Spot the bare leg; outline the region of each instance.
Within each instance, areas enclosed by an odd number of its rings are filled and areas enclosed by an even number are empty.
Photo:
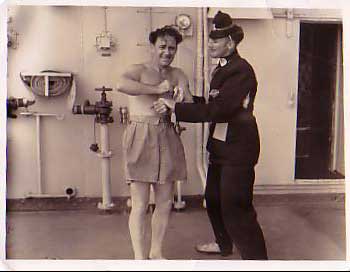
[[[165,184],[160,184],[154,185],[155,199],[155,210],[152,217],[152,235],[150,255],[149,254],[150,259],[164,259],[162,253],[162,247],[163,241],[168,224],[170,214],[172,206],[173,199],[174,183],[170,182]]]
[[[130,186],[131,197],[132,205],[131,211],[129,219],[129,227],[134,254],[134,258],[137,260],[147,259],[147,255],[145,251],[145,229],[146,217],[149,201],[150,184],[145,183],[141,182],[133,182]]]

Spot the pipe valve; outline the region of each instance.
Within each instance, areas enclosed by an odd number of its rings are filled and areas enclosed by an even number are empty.
[[[87,99],[83,105],[74,105],[72,109],[73,114],[82,114],[95,115],[94,124],[94,143],[90,145],[90,150],[96,153],[101,160],[102,176],[102,202],[98,203],[98,208],[102,210],[107,211],[111,210],[114,206],[111,193],[110,160],[112,153],[109,149],[109,145],[108,124],[113,122],[113,119],[110,115],[112,111],[112,102],[107,100],[106,93],[108,91],[112,91],[112,88],[107,88],[103,86],[102,88],[96,88],[95,91],[101,92],[101,99],[94,104],[90,104],[90,103]],[[96,141],[96,123],[100,123],[100,148]]]
[[[17,118],[17,115],[12,112],[16,110],[19,108],[23,107],[27,109],[27,108],[35,103],[35,100],[28,100],[25,98],[17,98],[11,97],[7,99],[7,117],[12,118]]]
[[[108,91],[112,91],[112,89],[110,88],[105,88],[104,86],[101,88],[96,88],[95,91],[97,91],[101,92],[101,100],[96,102],[95,104],[90,104],[90,100],[86,100],[83,105],[74,105],[72,110],[73,114],[79,114],[96,115],[95,119],[96,123],[106,124],[108,123],[112,123],[113,119],[110,115],[110,114],[112,110],[112,102],[107,100],[106,96],[106,92]]]

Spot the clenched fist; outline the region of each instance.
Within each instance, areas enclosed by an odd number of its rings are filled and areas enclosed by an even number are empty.
[[[173,92],[173,87],[168,80],[165,80],[161,82],[158,86],[158,94],[163,94],[169,92]]]

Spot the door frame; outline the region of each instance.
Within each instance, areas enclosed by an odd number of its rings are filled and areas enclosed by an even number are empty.
[[[335,97],[333,115],[332,141],[331,152],[331,170],[336,170],[338,159],[336,155],[338,149],[339,143],[338,139],[339,137],[339,127],[340,111],[342,106],[345,106],[340,104],[341,100],[341,95],[340,97],[339,91],[345,92],[341,84],[343,69],[341,68],[342,64],[342,36],[341,38],[342,33],[340,28],[338,28],[337,43],[337,60],[335,90]]]
[[[339,93],[337,92],[341,87],[340,81],[342,80],[341,71],[340,67],[341,63],[342,45],[341,47],[342,41],[340,27],[338,28],[337,43],[337,58],[336,77],[334,89],[335,92],[334,103],[332,110],[333,111],[332,126],[331,144],[330,165],[329,164],[331,170],[335,170],[337,162],[336,154],[339,144],[338,140],[339,132],[339,119],[340,113],[339,111],[341,106]],[[294,184],[308,184],[312,185],[321,184],[332,184],[334,185],[339,184],[344,184],[346,178],[342,179],[301,179],[295,178],[296,156],[296,151],[295,149],[294,168]],[[302,23],[319,24],[331,24],[342,25],[342,20],[334,20],[307,18],[305,18],[299,21],[299,29]],[[297,122],[295,129],[297,132]],[[294,140],[297,141],[297,136]]]

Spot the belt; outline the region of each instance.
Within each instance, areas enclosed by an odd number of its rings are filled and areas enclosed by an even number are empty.
[[[160,123],[171,123],[171,119],[170,115],[158,116],[147,116],[137,115],[133,115],[129,117],[129,121],[131,122],[146,123],[150,124],[157,125]]]

